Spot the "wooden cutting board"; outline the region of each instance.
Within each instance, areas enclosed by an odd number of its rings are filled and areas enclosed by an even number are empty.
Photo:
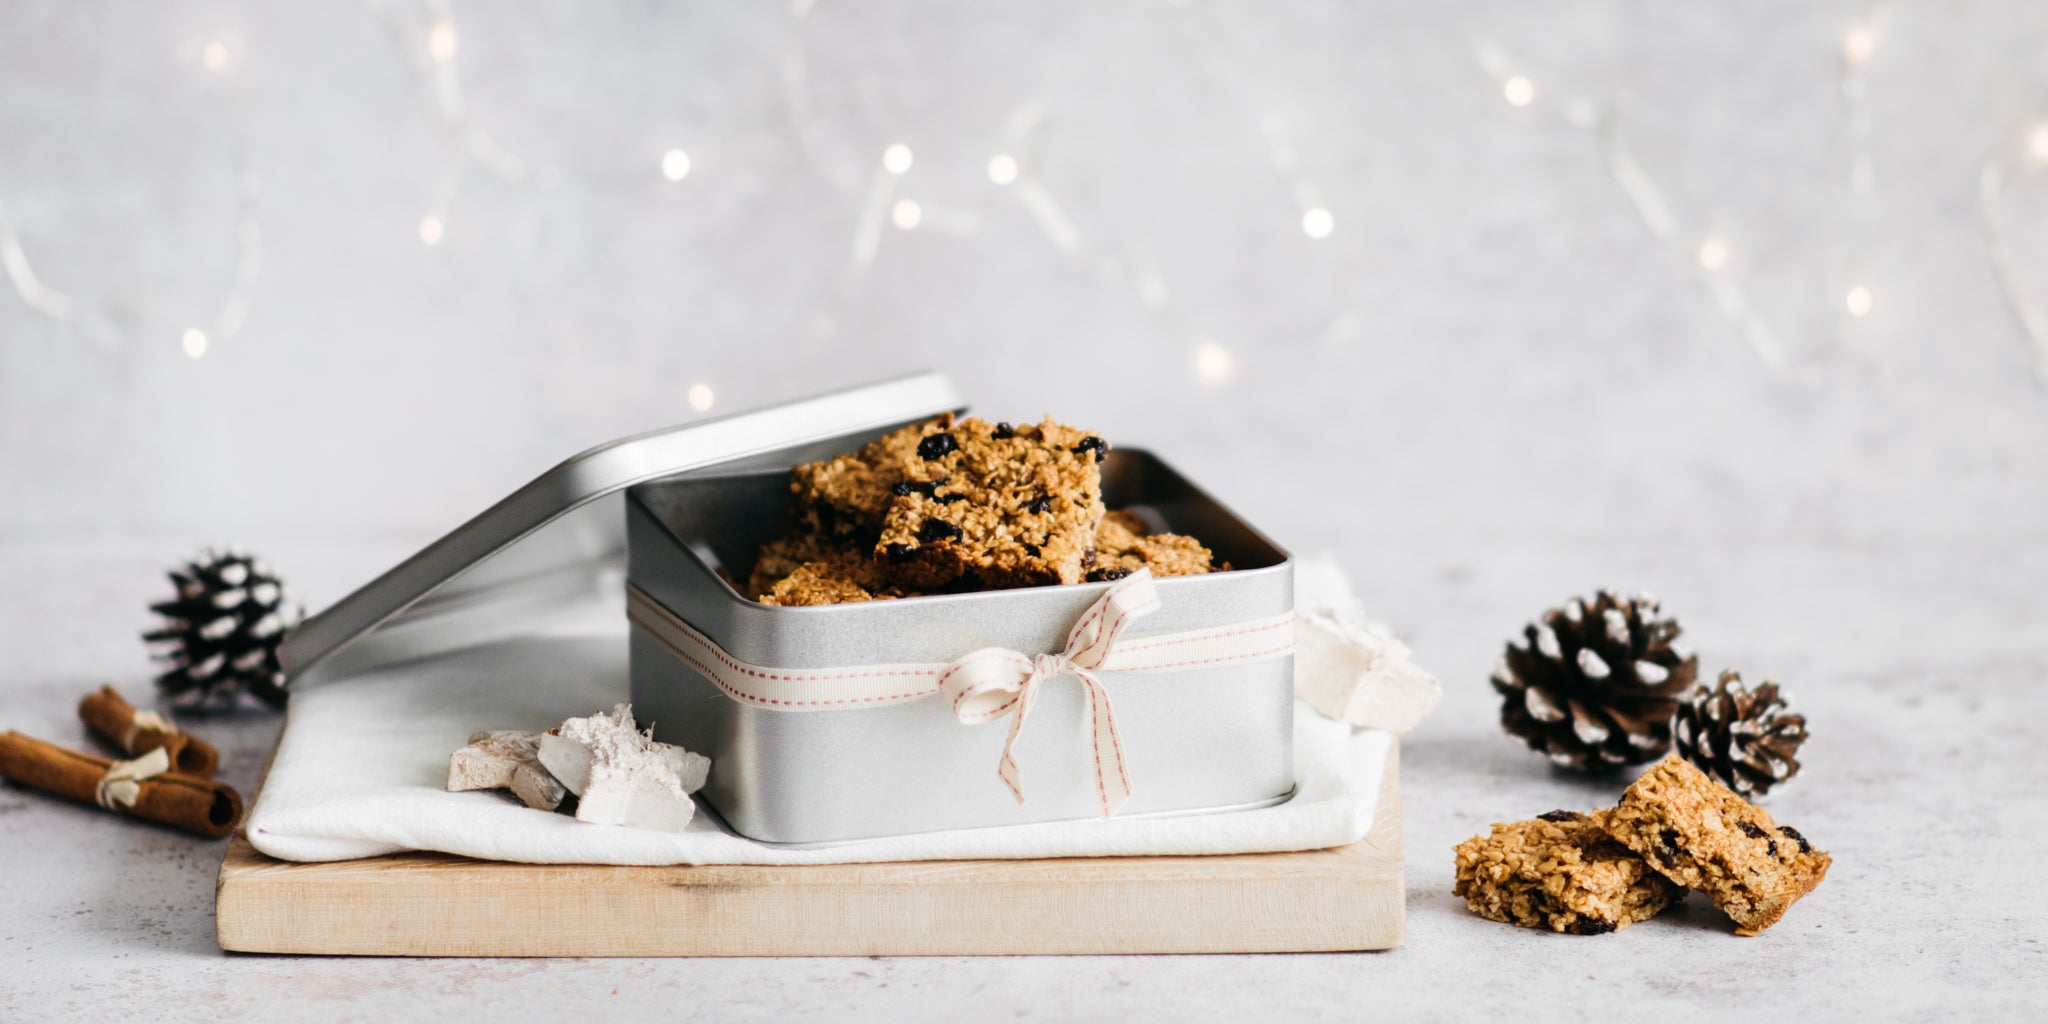
[[[724,956],[1195,953],[1373,950],[1400,944],[1405,917],[1396,745],[1390,750],[1375,825],[1363,841],[1328,850],[1231,856],[926,862],[807,866],[641,867],[509,864],[437,854],[403,854],[353,861],[302,864],[269,859],[237,834],[226,853],[217,884],[217,935],[223,950],[270,953],[437,956]]]

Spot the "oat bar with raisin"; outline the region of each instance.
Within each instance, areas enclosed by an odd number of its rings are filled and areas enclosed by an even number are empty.
[[[1578,935],[1604,934],[1653,916],[1683,897],[1684,892],[1607,834],[1600,821],[1605,811],[1588,814],[1559,810],[1526,821],[1493,824],[1490,835],[1474,837],[1457,846],[1455,895],[1465,897],[1469,908],[1486,918],[1516,925]]]
[[[921,434],[893,485],[875,551],[894,580],[907,587],[945,587],[961,580],[988,589],[1082,582],[1098,524],[1104,515],[1099,464],[1109,447],[1100,437],[1050,420],[1018,426],[966,417],[946,429]]]
[[[1084,556],[1085,579],[1090,582],[1119,579],[1142,568],[1149,568],[1156,577],[1202,574],[1215,570],[1213,553],[1193,537],[1169,533],[1152,534],[1140,518],[1128,511],[1112,510],[1106,513],[1097,531],[1093,559]]]
[[[1828,853],[1815,849],[1796,829],[1780,825],[1768,815],[1675,754],[1652,767],[1629,787],[1618,806],[1602,820],[1606,830],[1673,882],[1704,893],[1737,923],[1737,935],[1752,936],[1773,925],[1798,900],[1821,883],[1832,861]]]
[[[932,420],[903,427],[861,447],[858,451],[793,467],[791,473],[792,515],[797,532],[872,546],[908,469],[923,464],[917,453],[926,438],[952,430],[955,417],[948,412]]]
[[[856,580],[857,572],[849,572],[846,563],[835,561],[804,562],[758,595],[761,604],[777,606],[804,606],[838,604],[895,598],[903,594],[878,586],[873,589]]]
[[[777,582],[789,576],[805,563],[822,561],[842,555],[851,554],[853,549],[842,544],[835,544],[813,532],[799,532],[789,536],[770,541],[761,546],[747,580],[746,595],[757,599],[769,592]]]
[[[764,604],[788,606],[828,604],[910,596],[891,582],[879,566],[864,551],[806,532],[763,544],[748,580],[748,595]]]
[[[893,587],[880,564],[849,546],[809,533],[800,533],[763,544],[748,580],[747,595],[766,604],[787,606],[827,604],[906,596],[912,593]],[[1128,511],[1110,510],[1098,528],[1095,543],[1097,554],[1093,562],[1084,556],[1088,582],[1118,579],[1140,568],[1149,568],[1158,576],[1198,574],[1214,571],[1211,553],[1191,537],[1173,534],[1150,534],[1142,520]]]

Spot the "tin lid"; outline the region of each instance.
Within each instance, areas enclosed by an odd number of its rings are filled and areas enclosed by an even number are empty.
[[[569,458],[297,627],[281,642],[280,655],[290,688],[535,629],[535,624],[613,588],[604,587],[607,577],[619,573],[625,547],[624,490],[634,484],[712,467],[735,468],[789,464],[834,454],[850,446],[847,439],[964,407],[953,383],[941,373],[921,373],[611,441]]]

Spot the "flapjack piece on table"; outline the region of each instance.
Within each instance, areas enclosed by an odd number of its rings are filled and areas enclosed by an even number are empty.
[[[1778,824],[1773,817],[1675,755],[1658,763],[1629,786],[1618,806],[1600,820],[1606,831],[1675,883],[1704,893],[1736,922],[1738,935],[1752,936],[1775,924],[1792,905],[1822,883],[1833,860],[1828,852],[1817,849],[1795,828]]]
[[[1557,810],[1526,821],[1493,824],[1490,835],[1473,837],[1455,848],[1456,881],[1453,893],[1466,899],[1469,908],[1486,918],[1516,925],[1578,935],[1606,934],[1653,916],[1683,897],[1684,890],[1655,871],[1603,829],[1604,812],[1581,813]]]

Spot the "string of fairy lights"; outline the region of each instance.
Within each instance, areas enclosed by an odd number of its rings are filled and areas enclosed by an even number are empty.
[[[1571,128],[1592,134],[1602,165],[1656,242],[1683,250],[1723,315],[1767,367],[1783,365],[1787,355],[1775,331],[1750,303],[1741,279],[1732,267],[1735,245],[1726,235],[1713,231],[1686,231],[1660,183],[1642,166],[1626,143],[1616,111],[1608,104],[1583,98],[1546,101],[1531,78],[1495,44],[1481,43],[1475,47],[1475,57],[1482,68],[1497,80],[1503,100],[1514,108],[1546,109]]]
[[[1658,182],[1640,165],[1624,141],[1613,109],[1595,101],[1576,99],[1556,103],[1555,113],[1569,125],[1594,134],[1606,170],[1656,241],[1682,248],[1723,314],[1765,365],[1778,366],[1788,359],[1775,331],[1749,301],[1736,269],[1737,243],[1721,230],[1686,232]],[[2048,386],[2048,312],[2030,296],[2014,258],[1998,205],[2015,174],[2048,169],[2048,120],[2025,128],[2021,143],[1994,146],[1981,167],[1977,192],[1979,225],[1999,290],[2023,332],[2036,378]],[[1868,99],[1868,68],[1881,51],[1890,18],[1889,0],[1871,0],[1862,16],[1844,28],[1839,53],[1839,88],[1846,110],[1849,185],[1853,195],[1865,198],[1876,191],[1876,169],[1871,152],[1872,116]],[[1539,105],[1537,84],[1492,43],[1475,46],[1477,62],[1496,79],[1505,102],[1520,109]],[[1868,281],[1850,280],[1839,294],[1840,309],[1850,318],[1870,317],[1877,306],[1877,292]]]
[[[230,234],[234,243],[232,273],[226,292],[210,314],[178,330],[178,347],[191,359],[202,358],[213,344],[237,336],[245,323],[262,268],[263,234],[259,206],[261,179],[246,151],[237,150],[233,156],[234,206]],[[0,204],[0,268],[25,307],[68,328],[73,334],[109,354],[119,352],[124,334],[120,317],[101,303],[89,301],[43,280],[32,264],[18,229],[4,204]],[[187,47],[183,58],[197,65],[203,73],[225,79],[240,67],[246,54],[239,34],[225,33]],[[230,94],[230,99],[239,108],[239,95]]]
[[[1748,297],[1739,241],[1724,229],[1692,227],[1674,208],[1668,193],[1629,148],[1614,105],[1592,99],[1551,96],[1496,44],[1478,43],[1473,54],[1511,108],[1543,111],[1593,139],[1600,163],[1656,243],[1686,259],[1726,320],[1766,367],[1787,362],[1786,345]],[[1035,164],[1051,114],[1041,100],[1019,103],[1005,120],[983,169],[996,194],[1019,207],[1056,253],[1091,267],[1102,281],[1127,285],[1141,307],[1187,344],[1189,373],[1200,383],[1220,387],[1237,377],[1235,351],[1178,311],[1168,284],[1142,246],[1097,240],[1079,226]],[[529,181],[533,170],[476,121],[461,90],[461,37],[447,0],[371,0],[394,42],[408,57],[435,118],[457,155],[439,175],[414,228],[420,245],[439,247],[454,229],[453,210],[463,176],[476,168],[509,184]],[[2048,120],[2026,125],[1985,155],[1976,187],[1978,225],[1998,289],[2016,322],[2038,380],[2048,386],[2048,311],[2031,294],[2015,257],[2002,209],[2016,180],[2048,170]],[[988,221],[985,210],[942,207],[912,189],[916,155],[905,141],[883,146],[865,175],[831,175],[862,194],[849,254],[857,272],[878,260],[888,231],[973,234]],[[1890,20],[1890,0],[1871,0],[1841,35],[1838,84],[1845,110],[1848,188],[1860,198],[1877,190],[1868,84],[1871,65],[1881,56]],[[234,270],[226,293],[211,315],[180,330],[177,345],[192,360],[236,335],[245,323],[261,270],[260,178],[245,154],[235,159]],[[117,316],[40,276],[7,205],[0,203],[0,268],[24,306],[110,352],[124,340]],[[1262,124],[1270,164],[1289,187],[1305,238],[1320,243],[1336,235],[1338,214],[1306,173],[1286,122],[1274,115]],[[188,45],[186,56],[203,74],[232,79],[247,60],[246,42],[238,33],[224,32]],[[681,187],[696,168],[691,153],[678,142],[650,155],[650,173]],[[1833,301],[1850,318],[1869,317],[1881,307],[1873,284],[1852,277]],[[783,68],[791,105],[809,109],[807,68],[800,54]],[[1322,341],[1333,345],[1358,329],[1355,311],[1343,310],[1332,319]],[[696,383],[686,391],[691,408],[708,412],[717,397],[709,384]],[[812,2],[796,0],[790,8],[799,23],[811,14]]]
[[[1839,87],[1846,109],[1850,152],[1849,175],[1852,191],[1859,196],[1869,196],[1876,188],[1875,165],[1871,154],[1872,116],[1868,99],[1868,65],[1879,49],[1889,20],[1890,6],[1887,0],[1872,0],[1861,19],[1851,24],[1844,32],[1839,59]]]
[[[1977,195],[1978,223],[1992,267],[1994,279],[2029,346],[2031,361],[2037,381],[2048,387],[2048,312],[2023,286],[2021,273],[2015,261],[1999,206],[2011,178],[2022,169],[2038,173],[2048,168],[2048,122],[2028,128],[2020,144],[1994,147],[1980,167]]]

